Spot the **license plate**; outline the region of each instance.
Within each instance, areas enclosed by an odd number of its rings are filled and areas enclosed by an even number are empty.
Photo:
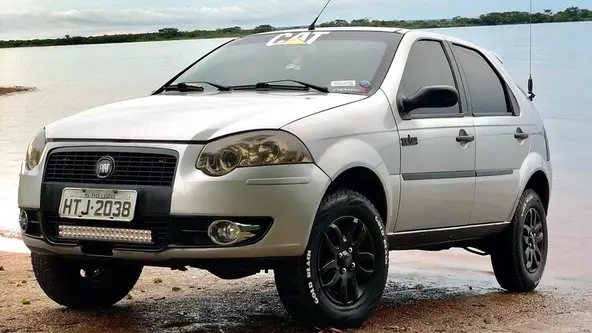
[[[62,193],[59,210],[59,214],[61,218],[94,220],[123,221],[129,222],[133,219],[134,215],[137,198],[137,191],[131,190],[84,189],[80,188],[65,188]]]

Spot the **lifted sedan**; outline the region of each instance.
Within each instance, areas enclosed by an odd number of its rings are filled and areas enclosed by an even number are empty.
[[[188,266],[206,269],[224,279],[242,278],[272,268],[281,300],[293,318],[310,327],[360,327],[375,311],[385,287],[389,265],[389,251],[410,249],[437,250],[459,247],[490,255],[497,280],[503,288],[513,291],[533,291],[543,275],[547,256],[547,216],[552,174],[547,138],[543,123],[527,96],[518,88],[498,58],[478,46],[430,32],[375,28],[329,28],[325,29],[276,31],[235,39],[216,48],[170,80],[150,96],[98,107],[49,124],[32,139],[20,172],[18,202],[24,243],[31,249],[34,272],[44,292],[56,302],[74,309],[110,306],[123,298],[133,287],[146,265],[184,269]]]

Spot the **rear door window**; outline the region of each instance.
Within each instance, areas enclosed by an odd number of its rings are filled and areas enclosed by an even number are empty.
[[[453,46],[458,57],[458,61],[463,69],[467,82],[467,87],[473,110],[474,116],[485,115],[512,115],[512,110],[508,101],[507,94],[505,87],[497,73],[480,53],[470,48],[454,44]]]

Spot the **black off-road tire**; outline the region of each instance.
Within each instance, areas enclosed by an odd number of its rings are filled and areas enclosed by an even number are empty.
[[[501,287],[511,292],[530,292],[536,289],[542,277],[546,265],[548,246],[548,234],[545,209],[541,200],[537,193],[530,189],[526,189],[520,199],[511,226],[506,231],[502,233],[491,253],[491,261],[496,278]],[[527,259],[524,254],[527,251],[523,248],[528,245],[532,238],[528,238],[528,232],[525,228],[525,222],[529,226],[529,210],[532,214],[534,208],[540,218],[540,230],[536,230],[536,235],[541,242],[540,251],[540,262],[536,270],[531,270],[527,269]]]
[[[379,213],[370,201],[359,193],[349,190],[339,190],[326,196],[320,204],[304,255],[288,265],[275,269],[275,280],[280,299],[290,316],[303,326],[320,330],[330,327],[337,328],[358,328],[375,313],[385,287],[388,273],[389,251],[385,227]],[[321,255],[328,253],[330,262],[339,255],[350,258],[354,262],[360,260],[357,266],[352,267],[349,261],[344,263],[344,259],[338,259],[341,264],[350,265],[346,272],[339,276],[336,286],[348,279],[345,290],[363,290],[359,299],[352,304],[337,304],[335,293],[321,287],[322,278],[327,276],[327,270],[319,279],[318,265],[326,266]],[[337,243],[337,237],[328,245],[325,232],[335,232],[335,223],[347,223],[347,219],[352,218],[352,230],[364,229],[367,234],[356,239],[357,232],[353,231],[351,238],[357,242]],[[368,261],[364,262],[363,258],[369,259],[369,248],[374,250],[373,273],[367,274],[370,270]],[[351,276],[356,277],[355,282],[359,287],[364,283],[364,289],[354,289]],[[343,268],[336,267],[335,271],[337,275]],[[346,252],[351,250],[354,246],[351,257]],[[331,281],[336,280],[335,276],[329,275]],[[340,252],[344,248],[348,248],[344,252]]]
[[[143,267],[127,263],[110,263],[98,264],[82,261],[65,259],[57,257],[32,253],[31,257],[34,274],[40,287],[50,299],[59,304],[75,310],[90,310],[108,307],[120,301],[131,291],[141,274]],[[91,277],[85,277],[80,273],[84,270],[95,273],[97,268],[99,273]]]

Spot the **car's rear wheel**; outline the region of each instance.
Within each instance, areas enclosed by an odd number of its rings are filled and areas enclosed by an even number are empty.
[[[51,256],[32,253],[31,257],[34,274],[41,288],[49,298],[61,305],[74,309],[96,309],[110,306],[120,301],[131,291],[141,274],[143,267],[138,265],[127,263],[102,263],[79,260],[72,260]]]
[[[375,311],[385,288],[388,269],[388,245],[385,229],[379,214],[370,201],[359,193],[348,190],[339,190],[324,198],[317,213],[305,253],[295,262],[275,270],[275,279],[280,298],[289,314],[303,325],[320,329],[329,327],[342,328],[360,327]]]
[[[493,249],[491,255],[491,260],[496,278],[501,287],[511,292],[527,292],[535,290],[542,277],[546,265],[548,248],[548,235],[546,213],[541,200],[534,190],[526,189],[520,199],[511,226],[503,233]]]

